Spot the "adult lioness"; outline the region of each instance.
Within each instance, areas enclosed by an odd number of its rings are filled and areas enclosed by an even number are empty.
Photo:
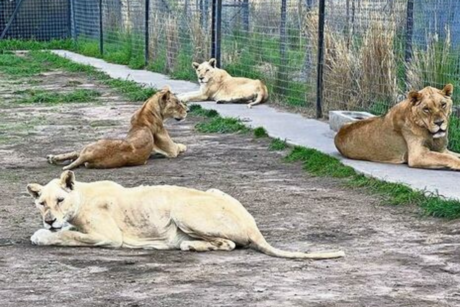
[[[200,86],[200,91],[182,94],[177,96],[184,102],[212,100],[218,103],[248,103],[248,108],[267,101],[268,97],[268,91],[266,86],[259,80],[254,80],[246,78],[233,77],[224,70],[216,67],[216,60],[213,58],[200,64],[195,62],[192,63],[193,68],[195,68]]]
[[[74,162],[64,167],[64,170],[75,168],[83,164],[88,168],[114,168],[126,166],[133,166],[145,164],[153,151],[164,155],[171,158],[177,157],[179,153],[186,151],[186,146],[181,144],[177,144],[173,142],[163,124],[163,121],[168,118],[173,117],[177,120],[181,120],[185,118],[187,114],[187,107],[173,94],[168,86],[161,91],[154,95],[146,101],[140,109],[135,112],[131,119],[131,127],[125,139],[121,140],[113,140],[105,139],[88,145],[80,151],[57,155],[48,155],[47,158],[49,163],[53,164],[69,160]]]
[[[431,87],[426,87],[419,92],[411,91],[407,99],[392,107],[385,116],[372,118],[345,125],[340,129],[335,138],[335,144],[341,154],[348,158],[381,162],[396,163],[407,163],[411,167],[436,169],[447,168],[454,170],[460,170],[460,155],[447,150],[448,141],[447,137],[449,121],[449,117],[452,111],[452,100],[453,88],[452,84],[448,84],[441,90]]]
[[[39,245],[82,246],[102,246],[116,248],[175,249],[199,251],[222,250],[232,250],[237,246],[250,246],[271,256],[291,258],[320,259],[336,258],[344,256],[344,252],[316,253],[309,254],[298,252],[290,252],[277,249],[268,244],[258,229],[253,218],[237,200],[218,190],[212,189],[205,192],[176,186],[142,186],[134,188],[126,188],[114,182],[104,181],[89,183],[77,182],[72,171],[64,171],[59,179],[54,179],[44,186],[34,183],[27,186],[28,191],[35,199],[36,206],[40,210],[45,228],[37,231],[31,238],[32,243]],[[61,228],[68,222],[79,230],[73,231]]]

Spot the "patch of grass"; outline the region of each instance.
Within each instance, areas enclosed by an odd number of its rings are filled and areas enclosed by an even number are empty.
[[[50,91],[40,90],[30,90],[24,91],[25,97],[19,100],[18,99],[18,103],[47,103],[51,104],[62,103],[88,102],[96,101],[94,100],[101,95],[98,91],[92,90],[82,89],[78,89],[71,92],[66,93],[62,93]]]
[[[322,153],[314,149],[311,149],[299,146],[295,146],[291,152],[284,159],[289,162],[299,161],[303,162],[304,169],[313,174],[319,176],[329,176],[337,178],[344,178],[352,176],[356,174],[353,168],[343,165],[338,159]]]
[[[30,77],[36,75],[41,72],[49,70],[45,67],[44,67],[39,63],[32,62],[25,57],[21,57],[11,53],[0,53],[0,72],[10,77],[17,78],[21,78]]]
[[[217,117],[213,117],[210,121],[198,123],[195,128],[200,132],[205,133],[247,133],[250,129],[245,126],[239,119],[233,118],[224,118],[219,116]]]
[[[43,42],[45,41],[27,40],[9,39],[0,40],[0,52],[6,50],[32,50],[55,49],[72,49],[74,45],[73,41],[70,39],[54,40]]]
[[[70,72],[83,72],[91,77],[112,88],[115,89],[125,97],[131,101],[144,101],[156,93],[156,90],[152,88],[142,86],[133,81],[118,79],[111,79],[107,74],[103,73],[88,65],[79,64],[49,52],[31,52],[30,56],[33,62],[38,62],[55,69],[63,69]]]
[[[339,160],[313,149],[309,149],[304,147],[296,146],[292,150],[284,159],[289,162],[301,161],[305,170],[317,176],[327,176],[346,179],[346,185],[355,188],[362,188],[366,189],[372,193],[383,196],[387,203],[393,205],[403,205],[414,204],[420,207],[425,215],[442,218],[453,219],[460,218],[460,201],[446,199],[439,195],[422,191],[416,191],[403,184],[386,182],[374,178],[370,178],[357,173],[351,168],[342,164]]]
[[[198,116],[209,117],[207,118],[219,117],[219,113],[217,111],[210,109],[211,110],[205,109],[204,109],[199,105],[191,105],[189,108],[189,112],[194,115]]]
[[[448,145],[449,149],[455,152],[460,152],[460,118],[455,115],[454,115],[450,117],[449,126],[449,131],[448,138],[449,136],[449,141]]]
[[[268,134],[266,130],[264,130],[266,129],[262,127],[258,127],[253,130],[254,136],[256,138],[261,138],[268,137]]]
[[[274,139],[273,138],[269,146],[269,150],[272,151],[280,151],[285,150],[288,146],[286,140],[282,140],[278,138]]]

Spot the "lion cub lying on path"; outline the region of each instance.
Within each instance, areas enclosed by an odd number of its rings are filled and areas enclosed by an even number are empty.
[[[147,100],[139,110],[135,112],[131,119],[131,127],[125,139],[123,140],[114,140],[104,139],[86,146],[79,152],[73,152],[64,154],[47,156],[49,163],[53,164],[64,161],[71,160],[75,160],[69,165],[63,168],[65,170],[72,169],[84,164],[86,168],[116,168],[126,166],[134,166],[146,164],[148,159],[153,151],[164,155],[170,158],[177,157],[179,153],[185,152],[186,146],[181,144],[177,144],[173,142],[163,124],[164,119],[173,117],[177,120],[185,119],[187,112],[187,107],[181,102],[177,98],[171,91],[169,87],[165,87],[164,89]]]
[[[277,249],[268,244],[260,232],[253,218],[237,200],[218,190],[212,189],[205,192],[176,186],[142,186],[134,188],[126,188],[114,182],[104,181],[89,183],[77,182],[72,171],[64,171],[59,179],[54,179],[44,186],[34,183],[27,186],[28,191],[35,199],[36,206],[40,210],[45,228],[37,231],[31,238],[32,243],[39,245],[80,246],[100,246],[116,248],[173,249],[200,251],[222,250],[231,251],[237,246],[249,246],[271,256],[289,258],[322,259],[336,258],[344,256],[344,252],[316,253],[308,254],[300,252],[290,252]],[[78,231],[65,230],[61,228],[68,223],[76,227]]]
[[[392,107],[386,115],[381,117],[375,117],[346,125],[341,128],[335,138],[335,144],[341,154],[348,158],[381,162],[396,163],[407,163],[411,167],[436,169],[447,168],[454,170],[460,170],[460,154],[447,150],[448,141],[447,137],[449,122],[449,117],[452,112],[452,100],[453,88],[452,84],[447,84],[442,91],[432,87],[427,87],[418,92],[414,91],[410,92],[407,99]]]
[[[196,71],[200,85],[200,91],[178,95],[180,99],[185,102],[212,100],[218,103],[248,103],[248,108],[258,104],[266,102],[268,98],[268,91],[266,86],[259,80],[254,80],[246,78],[241,78],[233,77],[224,70],[216,67],[216,60],[212,58],[207,62],[199,64],[195,62],[192,65]]]

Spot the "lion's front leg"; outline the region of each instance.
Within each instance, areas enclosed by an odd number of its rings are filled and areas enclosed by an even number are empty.
[[[170,137],[168,133],[165,129],[161,129],[163,130],[154,135],[154,151],[164,155],[169,158],[175,158],[181,153],[185,152],[187,148],[186,145],[175,143],[173,141]]]
[[[455,157],[458,158],[460,158],[460,154],[449,150],[446,150],[445,153]]]
[[[208,95],[203,94],[201,91],[195,91],[197,92],[193,92],[181,94],[177,96],[181,101],[185,103],[190,102],[194,102],[205,101],[209,99]]]
[[[40,229],[33,234],[31,238],[32,244],[39,245],[67,246],[93,246],[116,247],[120,247],[122,244],[121,238],[118,240],[111,239],[98,234],[86,234],[76,231],[67,230],[63,230],[56,232],[52,232],[46,229]]]

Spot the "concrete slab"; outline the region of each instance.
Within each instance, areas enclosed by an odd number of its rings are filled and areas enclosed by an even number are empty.
[[[201,106],[208,109],[215,109],[223,116],[240,118],[250,127],[264,127],[271,137],[286,139],[288,143],[313,148],[341,159],[344,164],[352,167],[358,172],[390,182],[404,183],[416,189],[429,191],[446,197],[460,200],[460,173],[451,171],[427,170],[410,168],[405,165],[394,165],[344,159],[337,151],[333,143],[334,132],[329,129],[328,123],[306,118],[300,115],[277,110],[266,105],[259,106],[249,109],[244,105],[218,105],[213,102],[200,102]],[[197,84],[186,81],[173,80],[161,74],[140,70],[134,70],[122,65],[111,64],[102,60],[83,56],[69,51],[55,50],[54,53],[79,63],[87,64],[97,68],[116,78],[132,80],[139,83],[159,88],[165,85],[170,85],[175,93],[194,91],[199,88]]]

